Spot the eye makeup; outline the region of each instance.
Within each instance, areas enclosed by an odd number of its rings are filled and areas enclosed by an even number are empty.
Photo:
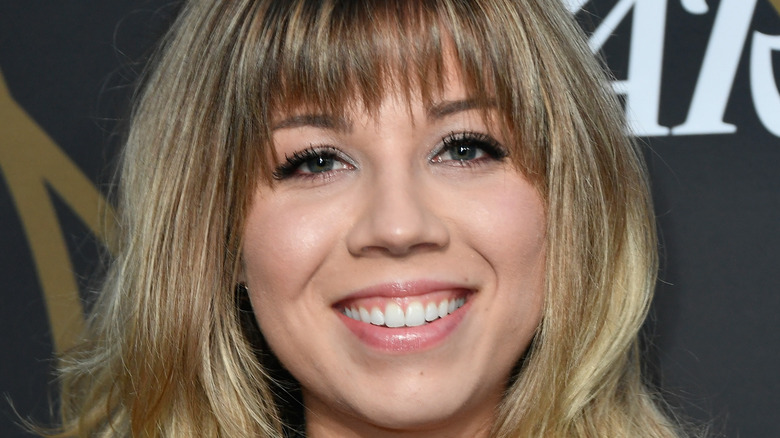
[[[440,146],[434,150],[429,159],[433,163],[451,163],[464,166],[481,163],[487,160],[492,160],[501,161],[509,155],[509,151],[495,139],[486,133],[470,132],[454,132],[449,134],[443,138]]]
[[[459,131],[447,134],[440,143],[429,155],[428,161],[433,164],[445,164],[464,167],[479,165],[492,161],[501,161],[509,155],[509,151],[495,139],[486,133],[466,131]],[[312,146],[285,156],[284,161],[273,170],[273,178],[279,181],[294,177],[299,178],[322,178],[335,171],[355,169],[356,165],[342,151],[334,146]]]
[[[354,165],[344,155],[341,151],[334,147],[330,146],[311,146],[303,150],[294,152],[292,155],[286,155],[284,161],[275,168],[272,175],[274,179],[279,180],[287,179],[294,176],[299,177],[317,177],[332,171],[354,168]]]

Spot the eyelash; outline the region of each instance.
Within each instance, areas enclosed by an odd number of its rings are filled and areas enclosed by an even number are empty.
[[[486,161],[492,160],[501,161],[509,155],[508,150],[492,137],[484,133],[474,132],[453,132],[443,138],[441,146],[432,153],[429,161],[433,163],[443,163],[446,161],[454,162],[461,166],[470,166],[484,163]],[[442,160],[441,156],[444,152],[457,150],[455,148],[472,148],[482,150],[487,156],[468,159],[462,159]]]
[[[429,162],[434,163],[451,163],[455,165],[464,167],[478,165],[491,160],[501,161],[509,155],[508,150],[492,137],[484,133],[472,132],[453,132],[443,138],[440,146],[430,155]],[[272,175],[275,180],[283,180],[291,177],[310,178],[321,178],[332,171],[320,172],[299,172],[302,166],[315,160],[331,160],[342,163],[343,166],[354,167],[351,161],[347,159],[339,149],[331,146],[311,146],[303,150],[294,152],[291,156],[285,156],[285,161],[275,168]],[[445,152],[457,150],[456,148],[472,148],[483,151],[486,156],[464,159],[456,159],[445,160],[441,157]]]
[[[323,176],[319,173],[306,173],[298,172],[301,166],[313,160],[318,159],[332,160],[339,161],[350,167],[352,166],[351,162],[345,158],[341,152],[337,148],[330,146],[311,146],[304,150],[295,152],[290,156],[285,156],[285,161],[275,168],[272,175],[275,180],[282,180],[293,176],[302,177],[316,177]]]

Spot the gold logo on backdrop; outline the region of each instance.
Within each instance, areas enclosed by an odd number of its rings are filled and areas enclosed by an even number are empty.
[[[780,14],[780,0],[769,0],[770,4],[777,10],[778,14]]]
[[[0,171],[5,179],[23,226],[44,295],[55,351],[61,352],[72,346],[83,327],[84,318],[76,279],[64,237],[48,189],[55,191],[89,228],[105,245],[109,241],[100,219],[101,214],[108,218],[113,218],[113,210],[93,184],[75,164],[13,99],[10,94],[0,70]],[[11,291],[19,294],[27,291]]]

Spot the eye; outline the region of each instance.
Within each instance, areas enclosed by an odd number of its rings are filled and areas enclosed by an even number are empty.
[[[478,163],[487,160],[496,160],[500,161],[508,156],[508,151],[500,143],[490,136],[484,133],[466,132],[451,133],[443,139],[441,145],[435,152],[431,161],[433,163],[450,163],[456,165],[469,165]]]
[[[336,171],[353,169],[354,167],[343,155],[337,148],[329,147],[311,147],[302,151],[295,152],[292,156],[286,156],[284,162],[277,166],[273,173],[273,178],[277,180],[281,180],[296,176],[303,177],[310,177],[323,176]]]

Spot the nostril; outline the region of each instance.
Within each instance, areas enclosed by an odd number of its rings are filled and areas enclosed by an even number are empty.
[[[420,252],[433,251],[441,249],[447,246],[448,242],[449,241],[441,243],[425,242],[413,245],[409,249],[409,251]]]
[[[380,255],[394,257],[403,257],[409,254],[431,252],[440,250],[444,248],[448,245],[448,241],[442,244],[431,242],[424,242],[413,244],[408,246],[388,245],[372,245],[361,248],[360,253],[363,255]]]

